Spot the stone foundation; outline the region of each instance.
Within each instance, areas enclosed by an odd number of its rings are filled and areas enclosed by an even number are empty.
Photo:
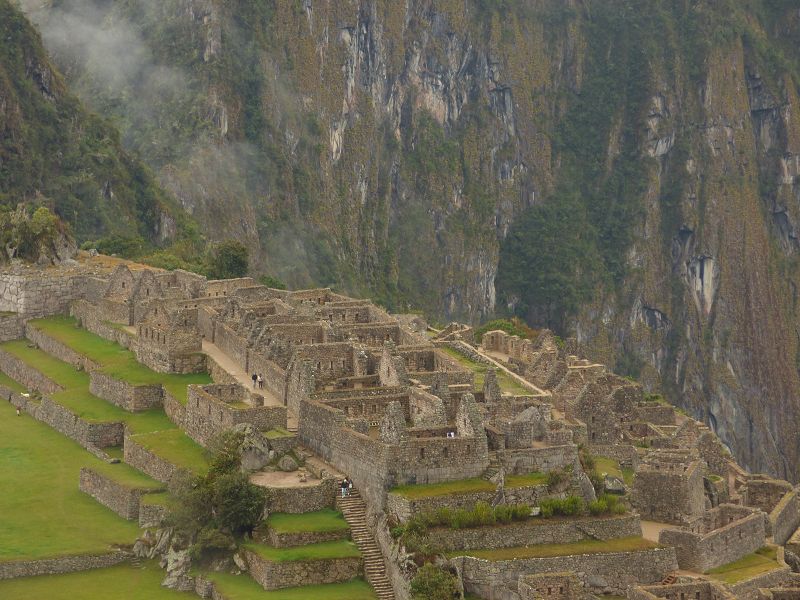
[[[122,445],[124,436],[124,424],[120,422],[90,422],[83,419],[55,401],[46,396],[42,399],[39,409],[36,414],[36,418],[62,434],[76,441],[85,448],[93,447],[104,448]]]
[[[133,385],[125,381],[119,380],[99,371],[91,371],[90,376],[90,392],[95,395],[108,401],[130,412],[144,411],[163,405],[163,389],[161,385]]]
[[[337,481],[332,478],[324,479],[315,486],[278,488],[268,488],[268,498],[267,503],[269,512],[304,513],[334,507],[337,488]]]
[[[119,551],[100,555],[89,555],[67,556],[57,558],[27,561],[18,561],[0,562],[0,580],[7,579],[45,575],[53,575],[109,567],[124,562],[130,558],[130,553]]]
[[[79,489],[127,520],[139,520],[140,506],[140,500],[143,495],[157,491],[152,489],[131,488],[117,482],[104,475],[84,466],[80,472]]]
[[[138,444],[132,436],[126,435],[124,439],[124,462],[148,475],[154,479],[163,483],[168,484],[172,478],[180,469],[175,465],[157,456],[144,447]]]
[[[362,574],[362,561],[360,557],[322,560],[275,562],[267,561],[254,552],[245,549],[244,554],[251,577],[266,590],[273,590],[291,587],[345,582],[357,577]]]

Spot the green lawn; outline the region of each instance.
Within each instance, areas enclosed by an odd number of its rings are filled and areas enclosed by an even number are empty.
[[[27,391],[25,387],[20,384],[1,371],[0,372],[0,384],[6,387],[15,392],[21,393],[25,393]]]
[[[414,484],[398,486],[389,491],[398,494],[408,499],[420,499],[455,494],[481,492],[493,492],[496,488],[495,484],[481,478],[473,478],[447,482],[428,484]]]
[[[438,348],[443,351],[456,360],[464,367],[473,372],[475,376],[475,388],[479,390],[483,388],[485,374],[491,366],[473,361],[463,354],[447,346],[442,346]],[[524,387],[502,370],[496,368],[497,378],[501,391],[517,396],[528,396],[533,395],[531,391]]]
[[[119,600],[189,600],[198,598],[193,593],[179,592],[159,586],[166,574],[153,562],[147,562],[145,568],[136,568],[130,565],[123,564],[108,568],[85,571],[70,574],[34,577],[0,581],[0,598],[19,600],[63,600],[86,599]]]
[[[141,497],[141,504],[167,507],[169,503],[169,494],[166,492],[155,493],[147,494]]]
[[[17,417],[11,404],[0,402],[0,480],[3,492],[0,496],[0,560],[35,559],[59,555],[101,552],[107,551],[112,544],[132,544],[139,532],[138,525],[123,519],[78,490],[80,466],[101,467],[104,463],[87,452],[76,443],[26,415]]]
[[[627,468],[621,468],[618,461],[608,457],[596,456],[594,458],[596,469],[599,473],[604,473],[622,480],[628,486],[632,485],[634,474],[634,470]]]
[[[629,537],[604,541],[600,540],[584,540],[579,542],[560,544],[547,544],[522,547],[504,548],[493,550],[460,551],[448,553],[449,557],[466,555],[494,561],[509,560],[520,558],[538,558],[562,556],[581,554],[589,554],[619,552],[630,552],[655,548],[659,545],[640,537]]]
[[[508,488],[518,488],[546,484],[547,482],[547,474],[539,472],[532,472],[532,473],[521,475],[506,475],[505,480],[505,486]]]
[[[348,540],[331,541],[286,548],[276,548],[261,544],[249,544],[245,547],[265,559],[274,562],[282,562],[359,557],[360,553],[355,544]]]
[[[718,567],[707,572],[712,578],[719,580],[727,584],[734,584],[751,578],[757,575],[779,568],[780,566],[777,562],[777,547],[773,546],[768,546],[761,549],[734,562]]]
[[[269,430],[264,433],[265,437],[270,440],[293,436],[294,434],[283,428],[278,427]]]
[[[128,488],[154,490],[164,490],[164,485],[143,473],[124,463],[112,463],[99,462],[99,464],[92,464],[91,469]]]
[[[247,575],[233,575],[225,573],[210,572],[204,574],[206,578],[214,582],[219,592],[230,600],[376,600],[376,596],[368,583],[362,579],[357,579],[344,583],[306,586],[272,591],[264,591],[262,587]]]
[[[74,318],[61,316],[30,321],[30,324],[49,336],[101,366],[101,371],[117,379],[123,380],[135,385],[143,385],[162,384],[171,395],[184,404],[186,403],[186,385],[191,384],[207,384],[212,382],[207,373],[182,375],[158,373],[139,363],[132,352],[115,343],[94,334],[78,326]]]
[[[267,520],[267,526],[276,532],[282,534],[308,532],[322,533],[348,530],[349,526],[340,512],[333,509],[324,509],[318,511],[300,514],[280,513],[272,513]]]
[[[191,439],[180,428],[136,435],[134,438],[136,442],[161,457],[181,468],[187,469],[198,474],[204,473],[208,468],[208,463],[205,450]]]
[[[0,348],[19,359],[46,376],[51,380],[65,389],[82,388],[88,389],[89,383],[89,375],[85,372],[77,371],[72,365],[51,356],[38,348],[30,347],[28,340],[15,340],[0,344]]]
[[[51,395],[50,398],[85,420],[91,422],[124,422],[130,427],[133,433],[146,433],[176,428],[175,424],[169,419],[162,409],[156,409],[135,413],[131,413],[90,393],[87,388],[65,390]]]

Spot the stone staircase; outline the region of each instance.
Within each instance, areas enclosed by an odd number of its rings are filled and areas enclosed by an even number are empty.
[[[483,473],[482,478],[489,481],[499,473],[501,468],[501,464],[497,456],[496,451],[489,451],[489,464],[487,468]]]
[[[341,511],[351,530],[352,539],[358,547],[363,557],[366,578],[375,591],[379,600],[395,600],[394,592],[387,574],[383,556],[366,522],[366,506],[355,487],[348,497],[343,498],[338,495],[336,501],[337,508]]]
[[[677,576],[673,573],[668,573],[662,580],[659,585],[671,585],[675,583],[677,579]]]

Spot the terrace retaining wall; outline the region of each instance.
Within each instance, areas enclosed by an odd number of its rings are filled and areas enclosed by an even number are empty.
[[[15,314],[9,315],[0,315],[0,342],[3,342],[23,338],[25,330],[25,319]]]
[[[140,499],[144,494],[153,493],[153,489],[129,487],[119,483],[102,474],[84,466],[80,471],[79,489],[127,520],[138,520],[140,511]]]
[[[107,340],[117,343],[125,348],[129,348],[131,344],[132,335],[119,327],[112,326],[109,323],[98,317],[98,313],[97,306],[90,303],[84,300],[78,300],[72,304],[70,314],[79,320],[80,325],[89,331]]]
[[[118,551],[99,555],[84,555],[66,556],[50,559],[23,561],[0,562],[0,580],[45,575],[54,575],[108,567],[127,561],[131,556],[129,552]]]
[[[771,525],[774,542],[778,545],[783,545],[789,540],[800,525],[800,499],[796,490],[792,490],[783,496],[783,497],[769,515],[769,520]]]
[[[456,557],[448,562],[458,570],[464,583],[465,591],[483,597],[491,598],[491,590],[506,587],[516,589],[519,576],[543,573],[560,573],[572,570],[587,588],[600,591],[609,590],[614,594],[623,595],[630,585],[659,583],[666,574],[678,569],[674,548],[657,548],[632,552],[585,554],[543,558],[521,558],[510,560],[491,561],[472,557]]]
[[[271,590],[308,585],[313,585],[345,582],[359,576],[362,572],[362,561],[360,557],[319,560],[274,562],[263,559],[256,553],[249,550],[244,550],[244,555],[251,577],[266,590]]]
[[[266,543],[274,547],[283,548],[300,546],[317,543],[331,541],[340,540],[349,538],[349,530],[345,529],[327,532],[310,532],[280,533],[271,528],[267,528],[265,532],[257,533],[254,538],[257,541]]]
[[[85,448],[95,447],[100,448],[119,446],[123,443],[124,433],[124,422],[90,422],[83,419],[68,409],[45,395],[42,400],[35,417],[60,433],[76,441]]]
[[[139,470],[160,482],[168,484],[174,475],[180,470],[177,466],[162,458],[154,454],[146,448],[135,441],[134,437],[126,434],[124,440],[124,462]]]
[[[81,354],[40,330],[29,322],[25,329],[25,334],[27,338],[42,350],[51,356],[69,364],[78,369],[89,371],[99,368],[99,365]]]
[[[268,488],[267,506],[270,513],[276,512],[293,513],[293,514],[311,512],[334,506],[337,487],[337,481],[333,478],[327,478],[320,481],[317,485],[301,487]]]
[[[119,380],[99,371],[91,371],[90,376],[90,392],[130,412],[142,411],[162,406],[164,393],[161,385],[134,385],[125,381]]]
[[[549,520],[535,518],[522,522],[513,522],[508,524],[464,529],[437,528],[428,530],[426,536],[432,545],[446,552],[451,551],[506,548],[532,545],[568,543],[589,539],[607,540],[628,537],[638,537],[643,535],[638,515],[626,515],[612,518],[586,518],[563,520]]]
[[[54,393],[63,389],[57,384],[40,372],[15,356],[0,349],[0,370],[26,388],[33,391],[37,391],[43,394]]]
[[[139,511],[139,524],[140,528],[156,528],[161,526],[167,515],[168,510],[165,506],[143,503],[140,498]]]

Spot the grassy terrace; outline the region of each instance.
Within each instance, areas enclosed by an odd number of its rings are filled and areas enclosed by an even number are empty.
[[[349,526],[339,511],[332,509],[324,509],[318,511],[300,514],[276,513],[271,514],[267,520],[267,526],[278,533],[283,534],[307,532],[323,533],[348,530]]]
[[[265,437],[270,440],[293,436],[294,434],[283,428],[278,427],[264,432]]]
[[[348,540],[333,541],[286,548],[277,548],[260,544],[249,544],[245,547],[266,560],[276,562],[304,561],[359,557],[360,553],[355,544]]]
[[[32,577],[0,581],[0,598],[20,600],[71,600],[79,598],[89,600],[189,600],[198,598],[194,594],[167,589],[160,586],[165,573],[153,562],[146,562],[144,568],[124,564],[106,568],[61,575]]]
[[[479,492],[495,492],[496,484],[481,478],[472,478],[446,482],[429,484],[413,484],[398,486],[389,491],[395,493],[412,500],[455,494],[461,494]],[[506,488],[516,488],[544,484],[547,480],[546,474],[535,472],[523,475],[514,475],[506,476]]]
[[[205,472],[208,468],[208,464],[205,450],[191,439],[180,429],[169,430],[140,434],[134,437],[135,442],[177,466],[191,471],[198,474]]]
[[[447,346],[442,346],[438,348],[456,360],[463,366],[473,372],[475,376],[475,385],[476,389],[482,389],[486,372],[490,367],[487,365],[475,362],[463,354]],[[514,379],[510,377],[503,371],[497,369],[497,379],[502,391],[514,395],[530,395],[533,393],[521,385]]]
[[[752,554],[746,556],[734,562],[718,567],[707,572],[711,577],[727,584],[734,584],[773,570],[780,567],[777,561],[777,547],[764,547]]]
[[[46,558],[59,555],[106,552],[112,544],[131,544],[139,533],[137,524],[126,521],[78,490],[79,471],[82,465],[102,469],[105,464],[72,441],[39,422],[25,415],[17,417],[11,404],[0,402],[0,482],[4,482],[0,496],[0,514],[2,518],[0,529],[0,561]],[[0,597],[26,597],[4,592],[6,588],[0,586]],[[37,598],[55,597],[43,594],[30,596]]]
[[[75,369],[72,365],[59,360],[36,348],[29,347],[25,339],[0,344],[0,348],[15,356],[66,389],[51,395],[52,399],[83,419],[90,422],[125,422],[135,434],[176,428],[161,409],[155,409],[139,413],[131,413],[96,396],[89,392],[89,377],[87,373]]]
[[[27,391],[24,386],[20,384],[1,371],[0,372],[0,384],[6,387],[15,392],[21,393],[25,393]]]
[[[111,463],[100,462],[99,464],[90,466],[93,470],[126,487],[130,488],[152,490],[160,490],[164,489],[164,485],[141,472],[124,463]]]
[[[344,583],[306,586],[272,591],[264,591],[262,587],[247,575],[233,575],[225,573],[208,572],[204,574],[206,578],[212,580],[220,593],[230,600],[376,600],[376,596],[368,583],[361,579],[357,579]]]
[[[585,554],[590,554],[639,551],[657,548],[657,544],[640,537],[630,537],[604,541],[600,540],[585,540],[578,542],[562,544],[547,544],[522,547],[503,548],[494,550],[460,551],[448,553],[448,557],[463,556],[469,556],[494,561],[498,561],[529,558],[541,558]]]
[[[104,339],[78,326],[76,319],[69,317],[53,317],[31,321],[31,325],[49,336],[101,366],[101,371],[117,379],[123,380],[135,385],[161,384],[175,398],[185,404],[187,384],[205,384],[212,382],[207,374],[191,374],[183,375],[158,373],[139,363],[132,352],[113,342]]]
[[[634,470],[627,468],[621,468],[619,462],[611,458],[596,456],[598,457],[594,457],[596,470],[601,473],[606,473],[611,476],[616,477],[624,482],[628,486],[632,485],[634,474]]]

